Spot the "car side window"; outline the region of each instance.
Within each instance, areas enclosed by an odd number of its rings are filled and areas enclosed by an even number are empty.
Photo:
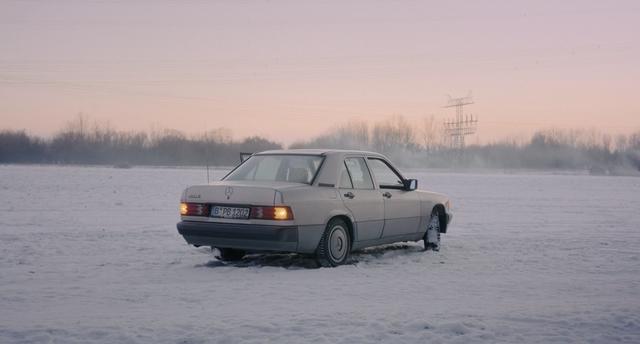
[[[353,184],[350,177],[345,164],[343,162],[340,173],[339,188],[351,189],[353,188]]]
[[[373,158],[369,158],[368,160],[371,171],[375,177],[381,189],[382,188],[402,188],[404,185],[402,178],[384,161],[379,159]]]
[[[354,188],[359,189],[374,189],[373,181],[372,180],[366,164],[364,158],[345,158],[345,164],[348,170]]]

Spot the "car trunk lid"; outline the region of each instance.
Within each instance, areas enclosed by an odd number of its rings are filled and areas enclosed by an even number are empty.
[[[281,202],[278,191],[284,189],[304,185],[299,183],[240,181],[221,181],[206,185],[198,185],[189,187],[186,191],[185,198],[186,202],[202,203],[223,204],[260,205],[273,205]]]

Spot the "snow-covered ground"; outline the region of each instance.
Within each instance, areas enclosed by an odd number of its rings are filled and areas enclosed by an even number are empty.
[[[254,255],[235,265],[218,262],[207,248],[188,247],[176,230],[179,193],[186,185],[205,182],[206,174],[201,169],[186,169],[0,166],[0,342],[109,343],[264,343],[360,343],[379,342],[398,343],[593,342],[640,342],[640,178],[555,175],[535,175],[411,173],[420,180],[420,187],[450,194],[456,214],[440,253],[421,252],[421,243],[398,244],[354,254],[352,264],[336,268],[315,268],[313,261],[294,255]]]

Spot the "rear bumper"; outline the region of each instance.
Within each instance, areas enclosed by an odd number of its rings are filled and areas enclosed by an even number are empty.
[[[224,248],[232,248],[248,250],[261,250],[298,252],[298,226],[287,226],[242,224],[207,222],[182,221],[177,224],[178,232],[184,237],[187,243],[198,246],[208,246]]]

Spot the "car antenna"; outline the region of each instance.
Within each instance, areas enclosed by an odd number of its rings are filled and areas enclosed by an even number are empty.
[[[205,160],[206,166],[207,182],[207,186],[210,182],[209,163],[209,146],[208,141],[207,139],[205,146]]]
[[[211,183],[210,182],[209,166],[208,159],[207,160],[206,164],[207,180],[207,184]]]

